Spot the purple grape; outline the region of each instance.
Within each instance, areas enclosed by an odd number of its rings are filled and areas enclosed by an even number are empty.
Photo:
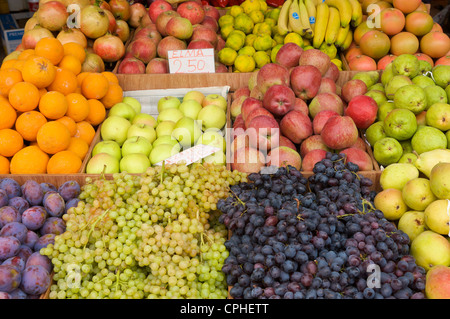
[[[25,260],[25,263],[34,251],[29,247],[23,244],[22,244],[17,253],[17,257],[18,256]]]
[[[11,257],[16,256],[18,251],[19,251],[21,244],[19,240],[16,237],[12,236],[9,236],[5,237],[0,237],[0,260],[5,260]]]
[[[15,289],[11,292],[9,294],[11,297],[11,299],[27,299],[27,294],[22,291],[22,290],[18,288],[16,289]]]
[[[9,199],[18,196],[22,196],[22,194],[21,187],[19,183],[13,179],[9,178],[5,178],[0,180],[0,188],[5,190],[7,194]]]
[[[22,218],[20,212],[15,208],[11,206],[4,206],[0,208],[0,229],[4,227],[7,224],[13,222],[21,222]]]
[[[28,180],[21,186],[22,192],[22,197],[23,197],[28,201],[31,206],[34,206],[41,205],[43,199],[44,193],[42,188],[40,184],[34,180]]]
[[[65,210],[65,201],[63,197],[58,193],[51,193],[47,196],[46,196],[43,203],[44,207],[49,215],[55,217],[60,217],[64,214]]]
[[[13,299],[11,295],[9,293],[5,292],[0,292],[0,300],[3,299]]]
[[[80,199],[76,198],[74,198],[66,202],[65,207],[65,213],[67,213],[69,209],[73,207],[77,207],[77,206],[80,201]]]
[[[50,191],[54,191],[57,192],[57,187],[50,183],[43,182],[45,183],[41,183],[40,185],[44,193],[44,194]]]
[[[2,207],[8,205],[9,199],[7,194],[5,190],[1,189],[0,190],[0,207]]]
[[[35,244],[34,249],[34,251],[41,251],[39,250],[48,246],[46,245],[53,244],[54,244],[55,240],[55,234],[47,234],[42,236],[41,236]]]
[[[14,197],[9,200],[9,206],[11,206],[17,209],[21,215],[26,209],[27,209],[31,206],[30,205],[27,200],[26,201],[23,197],[17,196],[19,197]]]
[[[26,261],[22,258],[18,256],[17,256],[6,259],[2,264],[3,265],[10,265],[14,267],[20,272],[21,272],[24,270],[26,263]]]
[[[0,265],[0,291],[6,292],[10,292],[19,287],[22,278],[21,273],[18,269],[11,265]]]
[[[58,217],[48,217],[43,226],[41,227],[40,232],[41,235],[49,234],[51,233],[57,235],[61,234],[65,231],[66,227],[65,223],[62,218]]]
[[[2,228],[0,232],[0,236],[13,236],[17,238],[21,243],[25,242],[28,230],[26,226],[22,223],[18,222],[12,222],[7,224]]]
[[[41,295],[47,290],[51,283],[51,279],[50,275],[44,267],[39,265],[31,265],[26,267],[22,274],[22,279],[20,287],[24,292],[30,295]]]
[[[52,264],[50,258],[46,256],[42,255],[38,252],[34,252],[28,259],[26,262],[25,267],[27,267],[31,265],[38,265],[43,266],[50,274],[52,271]]]
[[[39,235],[35,232],[31,230],[28,230],[27,235],[27,236],[24,243],[23,244],[33,249],[34,246],[36,242],[39,238]]]
[[[70,200],[70,199],[77,198],[81,192],[81,188],[78,182],[73,180],[71,181],[67,181],[62,184],[58,189],[59,194],[61,195],[66,202]]]
[[[24,211],[22,215],[22,223],[30,230],[37,230],[42,227],[47,217],[47,214],[45,208],[41,206],[33,206]]]

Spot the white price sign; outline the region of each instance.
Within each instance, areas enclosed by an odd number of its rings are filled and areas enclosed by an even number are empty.
[[[190,49],[186,50],[174,50],[168,51],[169,70],[171,74],[176,73],[215,73],[214,49]]]

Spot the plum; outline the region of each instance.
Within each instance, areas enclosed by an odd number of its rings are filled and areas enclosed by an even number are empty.
[[[32,207],[33,206],[41,205],[43,200],[44,192],[40,184],[34,180],[27,180],[21,187],[22,193],[22,197],[26,199]]]

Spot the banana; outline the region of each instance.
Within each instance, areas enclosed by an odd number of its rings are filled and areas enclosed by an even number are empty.
[[[362,22],[363,18],[362,6],[360,2],[357,0],[348,0],[352,8],[352,14],[351,23],[354,28],[356,27]]]
[[[304,36],[305,34],[304,26],[303,26],[301,18],[301,14],[299,6],[298,0],[292,0],[292,2],[290,5],[288,13],[288,25],[291,27],[292,31]]]
[[[349,24],[346,28],[340,27],[339,31],[336,38],[335,44],[337,47],[341,47],[343,44],[347,36],[347,33],[350,32],[350,26]]]
[[[333,7],[339,10],[340,15],[341,25],[342,27],[346,27],[351,21],[352,15],[352,7],[349,2],[348,0],[325,0],[325,2],[329,7]]]
[[[289,8],[293,0],[286,0],[281,7],[277,23],[278,33],[281,35],[286,35],[289,31],[288,27],[288,23],[289,19],[288,18]]]
[[[327,29],[325,35],[325,41],[327,44],[331,44],[335,42],[339,31],[341,26],[340,15],[339,10],[334,7],[330,7],[329,10],[329,17]]]
[[[350,30],[347,34],[347,36],[344,42],[340,48],[342,52],[348,49],[350,46],[353,40],[353,32]]]
[[[303,26],[304,33],[306,38],[312,38],[314,34],[310,24],[309,16],[304,0],[297,0],[299,1],[298,3],[300,11],[300,19]]]
[[[316,11],[316,6],[314,0],[304,0],[306,8],[308,13],[310,25],[312,30],[314,31],[314,30],[316,19],[317,12]]]
[[[328,6],[324,1],[317,6],[317,15],[314,33],[313,42],[313,47],[317,49],[320,47],[324,40],[325,35],[327,28],[329,16],[329,8]]]

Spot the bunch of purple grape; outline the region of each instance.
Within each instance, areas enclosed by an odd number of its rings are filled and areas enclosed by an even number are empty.
[[[79,200],[80,186],[77,181],[68,181],[57,187],[49,183],[39,183],[33,180],[28,180],[21,185],[15,180],[11,178],[2,178],[0,182],[0,299],[31,299],[38,298],[47,290],[51,283],[52,263],[48,257],[40,254],[41,249],[54,242],[55,236],[63,233],[67,227],[62,217],[70,207],[77,206]]]
[[[386,219],[381,211],[374,208],[373,201],[376,193],[372,188],[372,180],[359,174],[357,165],[345,162],[345,158],[338,154],[328,153],[326,158],[314,165],[313,174],[307,178],[292,166],[279,168],[273,175],[254,173],[248,176],[249,183],[241,183],[231,187],[232,196],[217,203],[222,213],[220,220],[232,233],[225,245],[230,253],[222,269],[226,275],[231,297],[238,299],[424,299],[425,279],[425,269],[416,265],[414,258],[409,253],[409,237]]]

